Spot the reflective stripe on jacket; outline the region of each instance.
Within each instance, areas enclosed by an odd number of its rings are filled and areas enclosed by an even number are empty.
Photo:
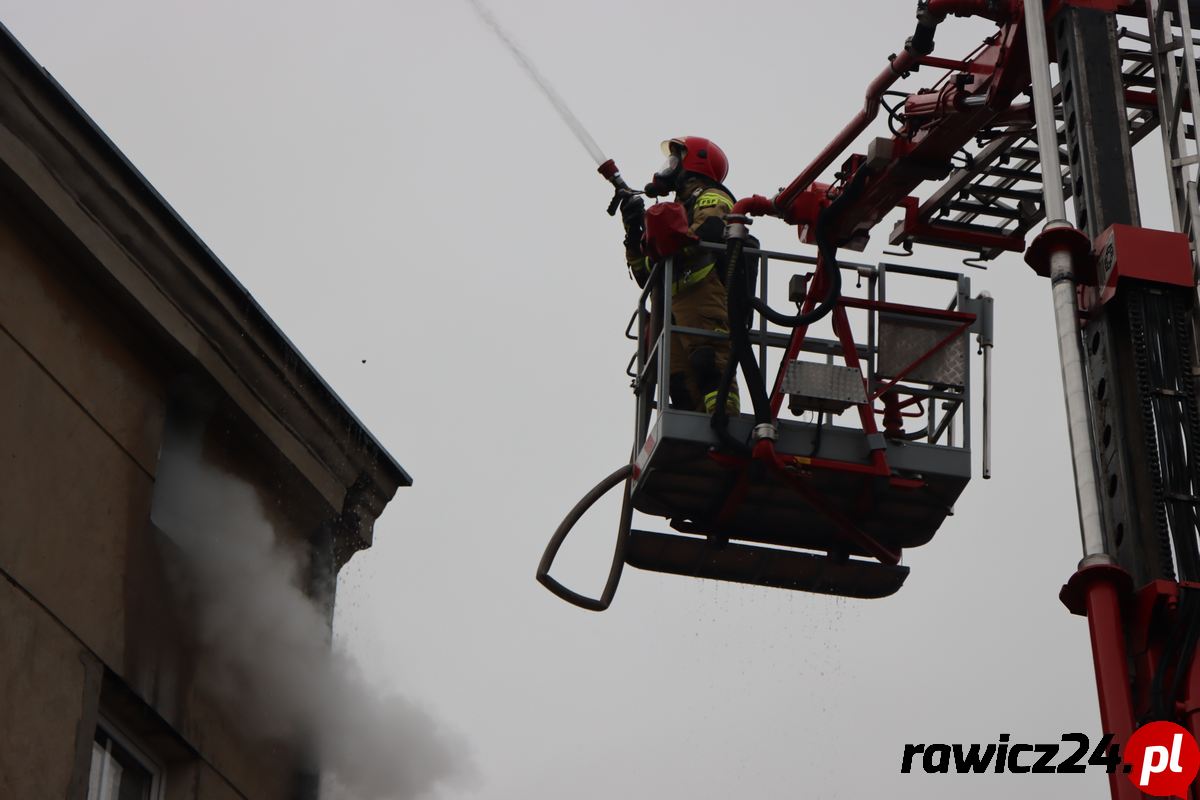
[[[697,179],[687,180],[676,196],[676,201],[683,204],[688,214],[689,230],[693,235],[699,236],[698,231],[705,222],[713,218],[722,219],[732,210],[734,202],[731,196],[721,188],[709,185]],[[713,253],[696,244],[685,247],[674,258],[674,279],[672,287],[673,294],[687,290],[701,281],[711,273],[716,265]],[[627,251],[627,264],[640,285],[648,277],[651,267],[649,259],[640,253]]]

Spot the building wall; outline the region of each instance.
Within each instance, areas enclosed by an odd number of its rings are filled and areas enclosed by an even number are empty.
[[[168,583],[160,541],[149,520],[157,457],[176,367],[170,351],[149,340],[136,309],[119,306],[109,288],[92,283],[44,231],[18,209],[0,201],[0,486],[0,698],[0,730],[7,745],[0,747],[0,797],[82,799],[86,794],[86,771],[97,712],[142,731],[143,739],[162,741],[159,754],[168,767],[167,800],[293,797],[296,762],[286,749],[244,742],[237,721],[198,692],[189,624]],[[215,448],[229,469],[256,487],[280,535],[303,548],[332,509],[264,439],[245,434]]]
[[[0,731],[4,731],[4,747],[0,749],[0,798],[64,798],[72,796],[69,791],[76,768],[76,743],[90,698],[99,689],[98,664],[87,660],[86,652],[59,622],[10,581],[0,579],[0,617],[3,621],[3,644],[0,648],[0,693],[6,700],[0,707]]]

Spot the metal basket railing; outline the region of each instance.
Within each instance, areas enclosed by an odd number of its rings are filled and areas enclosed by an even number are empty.
[[[921,428],[903,432],[904,441],[970,450],[972,424],[970,335],[975,333],[984,356],[985,426],[985,478],[989,468],[990,351],[992,332],[990,297],[972,297],[970,279],[959,273],[885,262],[872,265],[839,260],[839,268],[858,279],[838,301],[842,308],[855,312],[856,322],[865,316],[865,340],[853,339],[871,413],[883,417],[890,402],[904,418],[922,418]],[[639,296],[637,306],[626,327],[625,336],[638,344],[626,367],[637,399],[636,436],[644,442],[655,412],[669,407],[670,337],[675,334],[728,340],[728,334],[674,325],[671,293],[662,290],[674,282],[674,262],[670,258],[656,265]],[[936,308],[895,303],[888,300],[888,283],[900,277],[953,284],[949,302]],[[770,392],[773,388],[774,370],[767,370],[768,356],[787,349],[793,333],[755,314],[749,334]],[[772,263],[796,273],[798,267],[816,265],[815,257],[758,249],[747,249],[744,256],[758,260],[757,296],[768,303]],[[797,357],[804,364],[833,365],[846,351],[841,340],[806,335]],[[725,251],[717,245],[704,244],[718,258]],[[841,427],[831,406],[829,424]],[[811,376],[821,370],[804,369]],[[675,408],[675,413],[693,413]]]

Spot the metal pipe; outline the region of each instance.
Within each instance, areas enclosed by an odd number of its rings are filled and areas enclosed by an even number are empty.
[[[1085,557],[1106,553],[1100,503],[1100,488],[1096,468],[1090,418],[1090,409],[1078,317],[1073,258],[1069,249],[1065,245],[1050,253],[1050,273],[1057,336],[1083,548]],[[1043,0],[1024,0],[1034,106],[1043,179],[1043,201],[1047,222],[1043,231],[1072,226],[1067,221],[1056,132],[1055,103],[1051,88]]]
[[[809,187],[870,124],[878,115],[882,96],[903,74],[919,66],[920,57],[904,49],[877,76],[868,87],[863,108],[846,125],[833,141],[786,187],[773,198],[772,203],[777,212],[786,217],[790,206],[797,196]]]
[[[983,345],[983,416],[982,475],[984,479],[991,479],[991,386],[992,364],[992,344]]]
[[[1196,57],[1193,41],[1189,2],[1179,3],[1179,22],[1183,35],[1181,36],[1184,52],[1183,68],[1187,77],[1188,91],[1187,99],[1190,103],[1190,109],[1200,108],[1200,88],[1196,84],[1198,77],[1196,67]]]
[[[991,479],[991,385],[992,363],[992,344],[983,346],[983,434],[982,457],[982,478]]]
[[[759,296],[764,303],[768,303],[768,270],[769,260],[766,254],[759,253]],[[766,318],[759,314],[758,319],[758,328],[761,338],[759,346],[759,363],[765,372],[767,368],[766,360],[768,344],[766,335],[768,330]]]
[[[1049,60],[1044,17],[1045,12],[1043,0],[1024,0],[1025,19],[1031,72],[1034,110],[1043,179],[1043,194],[1047,228],[1057,223],[1066,223],[1065,200],[1061,183],[1061,165],[1057,143],[1057,124],[1054,111],[1055,107],[1050,80]]]
[[[674,295],[674,258],[669,258],[665,261],[663,284],[657,289],[662,300],[661,334],[659,358],[660,371],[659,375],[660,389],[660,412],[670,407],[670,379],[673,366],[670,362],[671,340],[674,335],[673,299]]]
[[[1099,499],[1099,483],[1096,470],[1090,420],[1089,397],[1083,364],[1072,258],[1069,251],[1059,250],[1052,253],[1050,259],[1054,310],[1070,441],[1084,557],[1106,553]]]
[[[979,293],[981,322],[977,340],[983,356],[983,373],[982,434],[983,438],[982,453],[982,477],[989,480],[991,476],[991,421],[992,351],[994,340],[993,330],[994,324],[994,308],[993,299],[989,291]]]
[[[775,214],[775,206],[769,198],[755,194],[738,200],[730,212],[730,216],[742,216],[746,215],[757,216],[771,215]],[[747,220],[745,224],[750,224]]]

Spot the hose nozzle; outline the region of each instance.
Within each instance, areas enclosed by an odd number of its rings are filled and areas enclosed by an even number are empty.
[[[607,209],[607,214],[613,217],[622,202],[626,197],[637,194],[624,180],[613,159],[609,159],[599,165],[597,172],[613,185],[615,191],[614,196]]]
[[[607,181],[614,182],[614,179],[620,179],[620,173],[613,159],[609,159],[598,166],[598,171]]]

